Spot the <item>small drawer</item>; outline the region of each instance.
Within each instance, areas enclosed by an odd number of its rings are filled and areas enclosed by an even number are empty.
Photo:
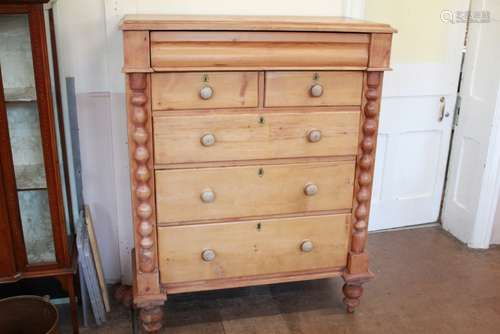
[[[156,187],[157,217],[158,223],[171,223],[187,221],[226,219],[237,217],[248,217],[277,214],[299,213],[352,208],[353,182],[355,166],[354,161],[324,161],[318,162],[272,165],[162,170],[156,171]]]
[[[161,227],[158,230],[161,283],[166,284],[203,280],[248,276],[321,269],[338,269],[345,266],[348,248],[350,215],[326,215],[305,217],[213,224]]]
[[[263,159],[308,157],[342,155],[355,155],[357,151],[359,122],[359,111],[338,111],[318,112],[310,111],[306,113],[294,112],[272,113],[248,113],[243,114],[229,113],[217,113],[190,115],[168,115],[168,113],[154,117],[155,164]]]
[[[266,72],[265,79],[265,107],[272,107],[311,106],[356,106],[361,104],[363,76],[362,72],[348,71],[321,71],[317,72],[305,71],[294,71],[290,72],[279,71],[275,72]]]
[[[153,110],[187,109],[208,108],[225,108],[256,107],[258,103],[258,76],[257,72],[191,72],[187,73],[156,73],[152,74],[152,106]]]

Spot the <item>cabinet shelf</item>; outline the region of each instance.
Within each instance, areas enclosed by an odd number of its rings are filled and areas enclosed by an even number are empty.
[[[43,188],[18,188],[17,191],[20,192],[38,191],[48,190],[49,189],[45,187]]]
[[[5,102],[27,102],[36,101],[36,91],[34,87],[22,87],[20,88],[4,88]]]

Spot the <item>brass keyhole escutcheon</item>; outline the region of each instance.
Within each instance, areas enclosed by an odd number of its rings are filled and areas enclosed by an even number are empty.
[[[258,120],[259,125],[260,124],[264,124],[265,122],[265,120],[263,116],[260,116]]]
[[[310,88],[309,91],[310,95],[313,97],[319,97],[323,95],[323,90],[324,90],[323,86],[319,83],[319,79],[320,79],[319,73],[315,72],[313,75],[313,83]]]
[[[203,74],[202,77],[202,82],[207,83],[208,83],[209,80],[208,75],[209,74]]]
[[[257,230],[260,231],[262,227],[260,222],[259,224],[258,222],[257,226]]]
[[[259,168],[258,171],[258,175],[259,177],[263,177],[264,173],[264,169],[263,168]]]

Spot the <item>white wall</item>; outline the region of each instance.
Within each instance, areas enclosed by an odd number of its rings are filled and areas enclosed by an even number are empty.
[[[339,16],[345,13],[356,15],[363,10],[361,0],[311,0],[307,1],[273,0],[255,0],[251,1],[235,0],[214,0],[210,1],[188,0],[60,0],[55,3],[56,25],[62,77],[75,76],[77,94],[78,116],[80,124],[80,139],[85,202],[91,206],[106,279],[110,282],[122,280],[126,283],[131,283],[130,250],[133,245],[130,201],[125,102],[123,76],[121,72],[123,55],[121,33],[117,27],[124,14],[142,13],[193,14],[281,15]]]
[[[119,258],[116,189],[114,184],[115,172],[113,154],[113,138],[111,128],[111,114],[108,73],[106,56],[107,52],[107,40],[105,32],[106,23],[104,13],[104,4],[102,0],[75,1],[59,0],[54,5],[55,20],[59,61],[63,86],[65,77],[75,77],[82,164],[83,194],[85,202],[90,206],[94,221],[100,249],[105,276],[109,282],[119,281],[121,277],[121,270]],[[61,91],[65,95],[65,86]]]

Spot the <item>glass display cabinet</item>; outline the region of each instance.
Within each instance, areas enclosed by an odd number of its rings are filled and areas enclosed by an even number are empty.
[[[52,14],[44,9],[44,0],[26,1],[3,1],[0,5],[0,283],[13,282],[21,279],[51,276],[57,278],[69,293],[74,318],[72,323],[77,325],[73,278],[76,268],[71,207],[67,173],[61,104],[57,68],[57,62]]]

